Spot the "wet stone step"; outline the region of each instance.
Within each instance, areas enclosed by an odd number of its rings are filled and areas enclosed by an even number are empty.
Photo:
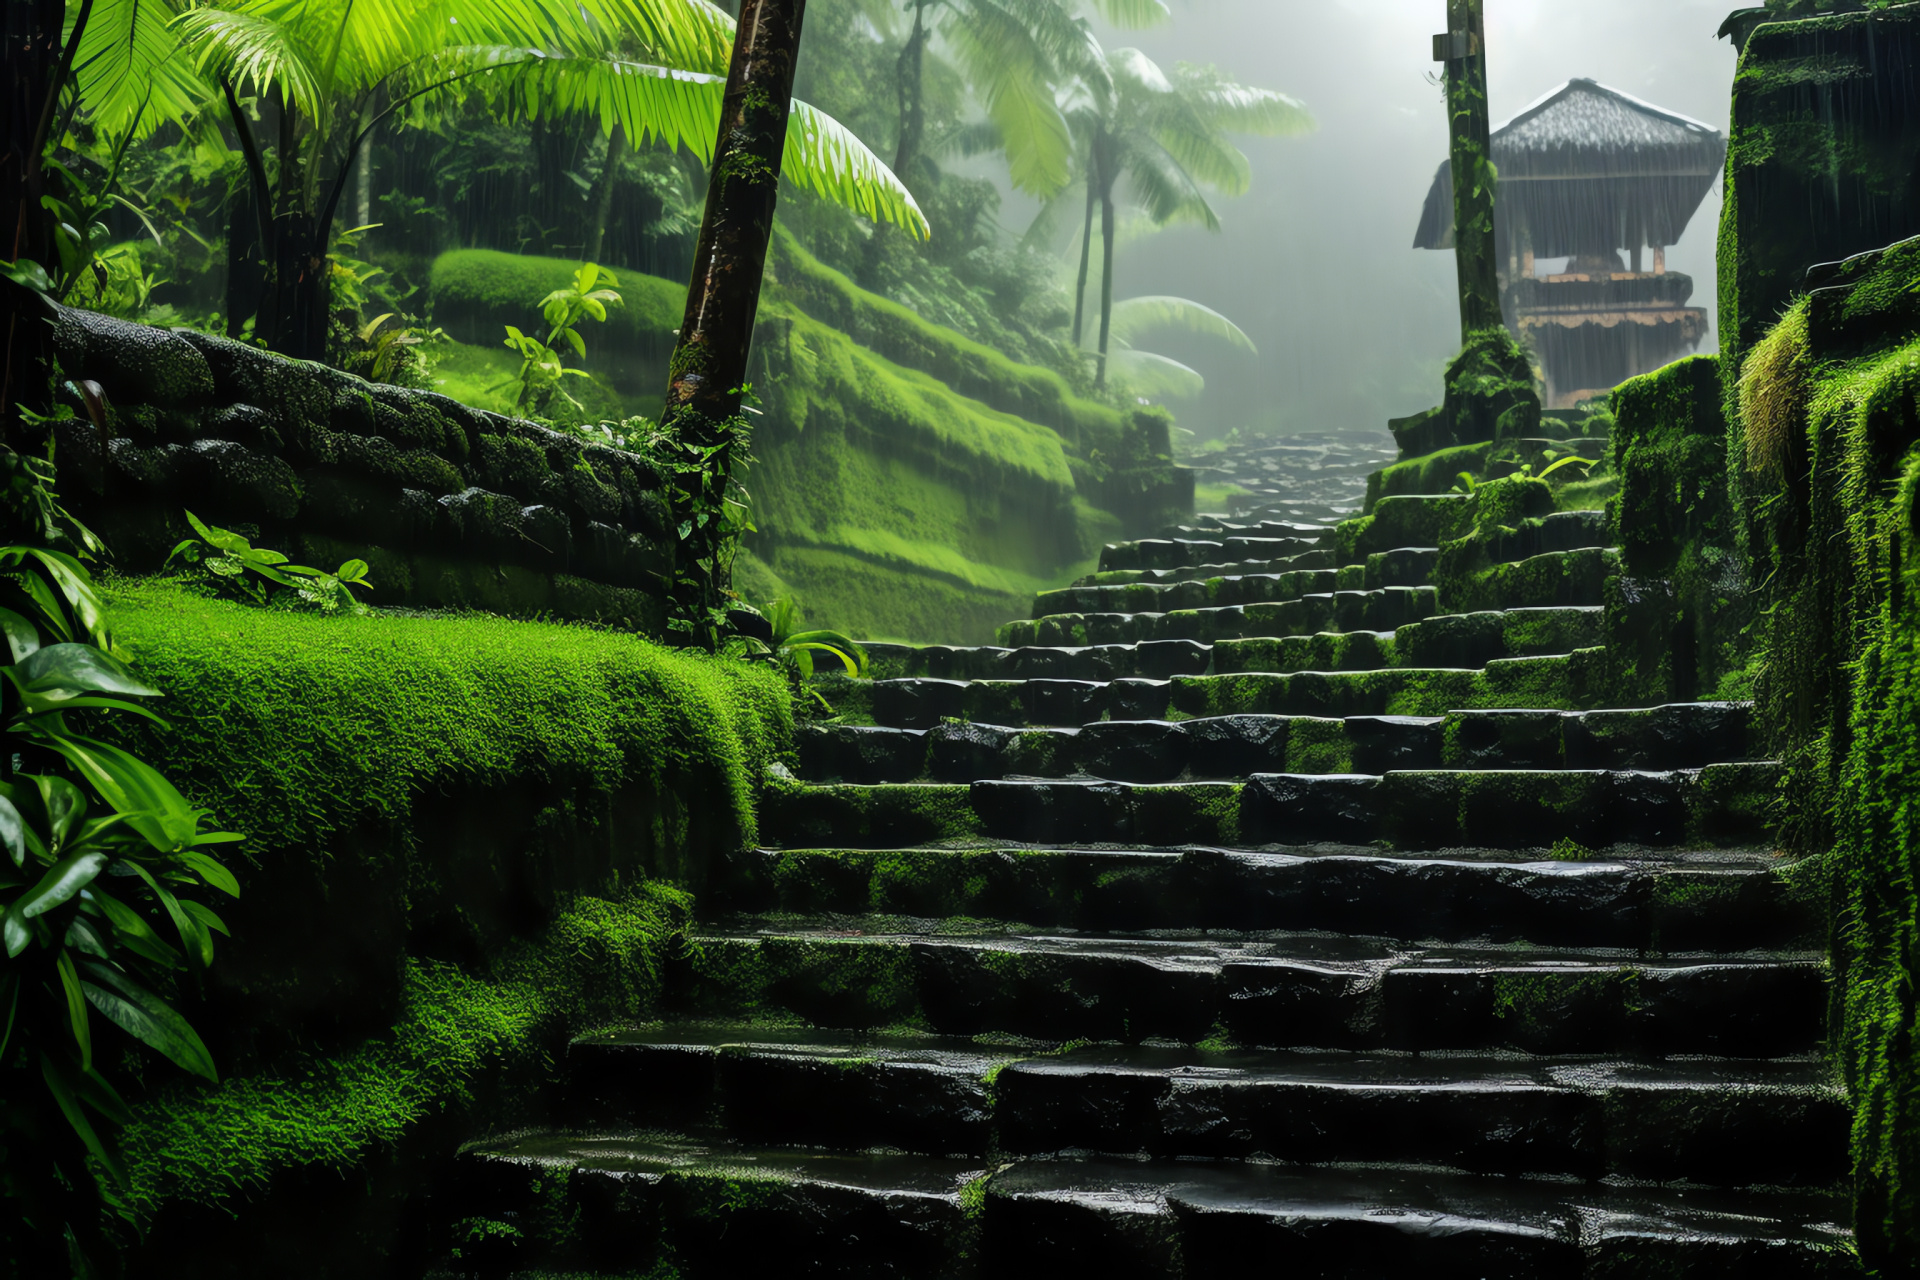
[[[1014,1267],[1134,1280],[1238,1275],[1252,1258],[1285,1258],[1290,1273],[1332,1280],[1369,1280],[1406,1274],[1448,1280],[1723,1280],[1735,1276],[1777,1280],[1838,1280],[1861,1273],[1842,1249],[1848,1207],[1838,1193],[1570,1186],[1539,1180],[1476,1177],[1422,1169],[1300,1169],[1274,1165],[1037,1160],[1014,1164],[986,1182],[984,1229],[988,1265],[999,1275]]]
[[[1239,1043],[1280,1049],[1675,1054],[1776,1058],[1809,1052],[1820,1039],[1827,976],[1824,962],[1792,952],[1746,959],[1643,962],[1622,954],[1535,949],[1523,955],[1486,946],[1418,947],[1357,935],[1270,932],[1232,936],[871,933],[843,927],[866,923],[851,917],[817,929],[706,935],[670,983],[674,1006],[694,1017],[791,1015],[827,1027],[866,1028],[913,1020],[944,1036],[1005,1034],[1042,1040],[1171,1041],[1191,1045],[1223,1032]]]
[[[1077,587],[1123,586],[1138,583],[1162,585],[1190,581],[1204,581],[1214,578],[1283,573],[1291,571],[1332,570],[1338,567],[1336,556],[1326,550],[1314,550],[1276,558],[1224,563],[1211,563],[1167,569],[1116,570],[1100,571],[1086,575],[1069,585]]]
[[[769,843],[792,846],[828,844],[870,848],[979,835],[1034,844],[1213,845],[1385,844],[1401,851],[1459,848],[1553,848],[1577,857],[1618,843],[1651,847],[1736,846],[1764,841],[1780,769],[1769,762],[1715,765],[1699,770],[1403,770],[1384,774],[1256,773],[1245,781],[1134,782],[1044,775],[1067,772],[1055,753],[1067,746],[1064,735],[1044,735],[996,745],[971,736],[954,740],[946,759],[966,751],[1033,752],[1038,776],[977,779],[967,784],[786,783],[767,789],[760,826]],[[977,761],[962,755],[952,774],[980,771]],[[1142,747],[1130,756],[1144,768],[1156,763]]]
[[[988,1172],[985,1162],[916,1156],[746,1147],[687,1135],[533,1134],[472,1146],[461,1154],[456,1184],[463,1212],[512,1227],[463,1247],[462,1265],[482,1275],[595,1272],[613,1275],[668,1274],[714,1280],[751,1275],[876,1277],[978,1275],[970,1260],[979,1250],[979,1223],[963,1203],[963,1190]],[[553,1230],[556,1208],[565,1230]]]
[[[1606,514],[1603,510],[1553,512],[1536,520],[1523,521],[1518,527],[1496,535],[1489,550],[1490,558],[1497,562],[1519,561],[1543,554],[1593,548],[1605,548],[1614,545]]]
[[[1486,1173],[1624,1177],[1723,1186],[1831,1186],[1847,1169],[1848,1113],[1843,1093],[1816,1063],[1550,1061],[1496,1058],[1241,1053],[1200,1056],[1173,1049],[1102,1047],[1013,1063],[996,1076],[996,1117],[1003,1146],[1027,1154],[1075,1151],[1271,1159],[1301,1164],[1410,1163]]]
[[[1325,631],[1391,631],[1434,615],[1439,606],[1434,587],[1390,587],[1369,591],[1316,592],[1283,601],[1175,610],[1168,612],[1063,613],[1004,624],[998,631],[1003,645],[1079,646],[1134,643],[1145,640],[1189,639],[1207,642],[1244,637],[1304,635]]]
[[[1510,851],[1466,850],[1451,856],[1386,855],[1354,845],[1296,846],[1286,851],[1014,848],[990,845],[972,848],[755,850],[736,859],[720,906],[741,911],[1012,920],[1035,926],[1104,932],[1196,928],[1242,931],[1315,930],[1412,940],[1623,948],[1642,955],[1819,947],[1825,926],[1814,904],[1792,893],[1775,873],[1772,855],[1746,852],[1563,861],[1517,856]]]
[[[1138,644],[1071,647],[962,647],[867,644],[871,675],[875,679],[926,678],[949,680],[990,680],[1055,678],[1103,681],[1131,677],[1166,678],[1175,674],[1201,674],[1209,668],[1210,647],[1193,641],[1175,640]]]
[[[1035,599],[1031,614],[1036,620],[1058,614],[1153,613],[1289,601],[1305,595],[1330,593],[1339,586],[1337,572],[1330,568],[1246,573],[1193,578],[1165,583],[1141,582],[1122,584],[1079,585],[1040,593]],[[1423,579],[1404,585],[1426,585]],[[1354,586],[1377,587],[1378,583],[1358,584]]]
[[[1364,586],[1369,589],[1391,586],[1421,586],[1431,583],[1439,558],[1439,550],[1433,547],[1403,547],[1368,555],[1364,569]]]
[[[639,1030],[613,1030],[578,1039],[569,1046],[566,1065],[566,1112],[579,1124],[654,1127],[710,1117],[734,1140],[855,1149],[883,1147],[940,1154],[985,1154],[992,1139],[992,1098],[986,1080],[1021,1053],[977,1046],[968,1040],[911,1033],[865,1034],[743,1024],[700,1023]]]

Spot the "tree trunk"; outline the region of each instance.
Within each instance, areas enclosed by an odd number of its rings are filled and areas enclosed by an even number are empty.
[[[1448,0],[1450,52],[1463,55],[1446,59],[1446,83],[1450,123],[1457,275],[1463,340],[1472,332],[1501,325],[1494,232],[1495,178],[1491,156],[1484,41],[1483,0]]]
[[[925,11],[928,0],[914,0],[914,22],[911,33],[896,62],[896,92],[900,116],[900,127],[892,170],[902,183],[911,187],[910,169],[917,161],[924,142],[924,51],[930,35],[925,24]],[[884,223],[876,225],[863,253],[860,282],[867,288],[880,287],[883,264],[896,236],[896,229]]]
[[[728,487],[735,462],[744,460],[748,435],[739,416],[765,260],[772,232],[805,0],[742,0],[684,319],[672,359],[663,419],[676,473],[669,492],[679,539],[674,574],[671,624],[680,638],[711,647],[719,642],[730,587],[733,523],[728,518]]]
[[[1072,344],[1077,352],[1082,345],[1085,294],[1089,274],[1094,212],[1096,200],[1096,182],[1092,169],[1090,147],[1081,253],[1078,268],[1072,336]]]
[[[1102,388],[1106,385],[1113,287],[1115,236],[1115,210],[1110,186],[1101,191],[1101,214],[1103,249],[1101,307],[1095,385]]]
[[[61,0],[7,0],[0,66],[4,66],[5,84],[0,86],[0,184],[0,209],[5,213],[4,259],[55,266],[51,216],[40,203],[44,192],[40,152],[48,142],[41,128],[57,88],[64,8]],[[0,285],[5,302],[0,318],[0,336],[5,339],[4,369],[0,373],[0,443],[14,438],[21,404],[45,412],[51,356],[51,329],[43,321],[42,304],[31,291],[8,283]]]
[[[616,123],[609,137],[604,163],[592,193],[589,229],[583,252],[583,262],[599,263],[612,210],[614,192],[626,148],[626,136],[622,125]]]
[[[330,296],[330,275],[327,254],[315,234],[314,219],[298,212],[276,217],[269,248],[264,293],[255,324],[255,336],[275,352],[301,359],[318,361],[325,360]]]

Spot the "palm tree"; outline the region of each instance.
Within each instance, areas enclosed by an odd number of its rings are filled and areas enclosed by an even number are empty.
[[[80,42],[80,62],[112,72],[80,85],[101,128],[144,129],[163,117],[188,121],[206,98],[217,94],[244,158],[268,281],[255,332],[279,350],[313,359],[324,352],[331,243],[336,212],[363,143],[379,125],[400,111],[479,92],[502,114],[526,119],[573,111],[589,114],[633,146],[655,139],[711,159],[733,34],[731,19],[705,0],[228,0],[190,6],[174,19],[162,0],[94,0],[100,7]],[[909,193],[855,136],[805,103],[797,103],[782,168],[794,180],[871,218],[899,223],[925,235],[925,223]],[[262,142],[246,98],[252,97],[272,141]],[[197,73],[202,93],[179,92]]]
[[[1096,351],[1096,385],[1105,386],[1114,307],[1112,294],[1116,224],[1115,191],[1124,178],[1149,219],[1158,225],[1190,220],[1217,232],[1220,222],[1207,197],[1209,190],[1228,195],[1244,194],[1250,184],[1251,166],[1245,155],[1227,139],[1230,133],[1293,137],[1315,126],[1304,104],[1282,93],[1231,83],[1211,68],[1177,64],[1171,77],[1138,49],[1100,50],[1096,45],[1083,63],[1065,113],[1080,141],[1086,186],[1086,201],[1076,293],[1075,344],[1082,340],[1081,304],[1089,275],[1093,214],[1097,204],[1102,218],[1101,316]]]

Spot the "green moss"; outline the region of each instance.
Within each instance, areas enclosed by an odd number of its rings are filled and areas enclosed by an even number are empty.
[[[448,1113],[485,1113],[486,1123],[503,1127],[535,1111],[537,1091],[554,1083],[559,1048],[575,1033],[597,1022],[643,1014],[659,998],[665,961],[684,935],[691,899],[662,886],[646,886],[619,899],[580,899],[534,939],[507,946],[478,972],[443,962],[417,959],[406,962],[404,1013],[391,1030],[336,1056],[299,1057],[214,1087],[168,1087],[138,1106],[125,1140],[132,1208],[146,1220],[172,1201],[212,1207],[261,1193],[289,1170],[322,1169],[345,1175],[376,1152],[402,1142],[429,1118]]]
[[[1287,735],[1287,772],[1302,774],[1344,774],[1352,772],[1351,747],[1343,720],[1299,716],[1289,721]]]
[[[893,363],[932,376],[959,393],[1003,412],[1049,426],[1079,446],[1096,447],[1122,433],[1125,421],[1117,410],[1076,397],[1057,372],[1011,361],[998,351],[927,321],[907,307],[857,287],[849,278],[812,258],[792,237],[782,232],[775,237],[770,255],[777,279],[777,296]]]
[[[1463,472],[1478,477],[1486,473],[1493,446],[1489,441],[1444,448],[1432,453],[1402,461],[1369,475],[1365,512],[1372,513],[1381,498],[1392,496],[1442,494],[1452,491]]]
[[[345,833],[375,831],[392,856],[409,856],[423,835],[414,820],[422,795],[501,786],[522,778],[577,779],[581,786],[606,794],[639,782],[653,788],[662,807],[651,832],[633,834],[662,847],[687,844],[695,806],[714,803],[734,841],[755,839],[754,791],[767,765],[787,748],[791,732],[788,694],[778,677],[752,666],[666,649],[627,634],[474,615],[425,618],[384,615],[325,617],[243,607],[197,597],[165,583],[121,580],[110,589],[118,634],[145,677],[167,690],[172,732],[133,730],[130,739],[150,758],[165,759],[189,796],[250,836],[244,855],[257,865],[291,854],[317,858]]]

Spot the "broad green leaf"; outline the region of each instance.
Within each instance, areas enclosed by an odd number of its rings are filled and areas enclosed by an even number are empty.
[[[144,917],[114,896],[94,887],[87,891],[89,900],[99,907],[112,928],[119,943],[144,959],[169,969],[182,967],[184,962],[178,953],[153,930]]]
[[[204,926],[210,930],[231,938],[231,931],[220,916],[210,908],[196,900],[184,899],[181,905]]]
[[[86,795],[68,779],[55,775],[31,775],[30,780],[34,784],[47,825],[50,849],[57,850],[67,842],[74,828],[84,821],[88,807]]]
[[[198,873],[209,885],[236,899],[240,895],[240,887],[237,880],[225,866],[210,856],[189,850],[177,855],[181,863]]]
[[[43,647],[5,670],[23,692],[37,694],[47,701],[55,702],[89,693],[103,693],[129,697],[159,697],[162,692],[140,680],[125,663],[92,645],[73,643],[62,643]]]
[[[199,815],[164,776],[123,749],[76,735],[56,735],[38,731],[30,723],[29,732],[38,742],[66,758],[115,810],[128,816],[129,824],[159,850],[169,852],[191,845],[196,836]]]
[[[61,859],[43,877],[39,883],[16,900],[14,907],[24,919],[32,919],[67,902],[96,879],[109,862],[109,855],[100,851],[85,851]]]
[[[90,1070],[92,1063],[92,1049],[85,994],[70,953],[63,946],[56,954],[56,967],[67,1002],[71,1030],[80,1053],[82,1071]]]
[[[129,862],[120,864],[129,867],[145,882],[167,912],[175,927],[191,967],[202,972],[213,962],[214,948],[211,934],[195,917],[186,911],[178,899],[168,890],[140,863]]]
[[[17,663],[34,653],[40,646],[39,630],[31,621],[13,610],[0,607],[0,632],[3,632],[13,661]]]
[[[27,849],[24,818],[9,796],[0,795],[0,845],[4,847],[15,867],[24,867]]]
[[[51,295],[55,287],[41,264],[30,259],[24,259],[0,263],[0,275],[15,284],[44,295]]]
[[[114,967],[94,961],[83,962],[85,978],[83,985],[86,1000],[110,1021],[192,1073],[217,1083],[217,1069],[204,1043],[186,1020],[156,995],[139,986],[129,975]]]

